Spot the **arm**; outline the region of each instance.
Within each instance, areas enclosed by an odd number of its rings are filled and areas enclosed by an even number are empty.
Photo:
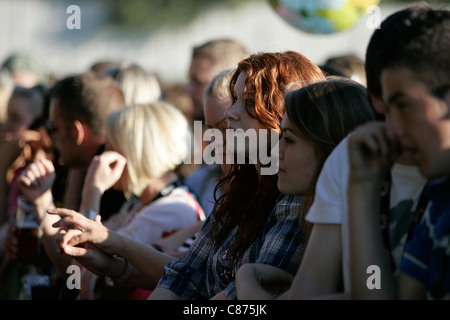
[[[47,209],[54,207],[51,190],[55,177],[54,167],[52,162],[46,159],[39,159],[30,164],[19,180],[19,184],[21,191],[26,198],[35,208],[36,218],[43,233],[41,240],[44,247],[50,259],[55,266],[59,274],[65,275],[67,267],[70,263],[71,259],[67,256],[58,254],[55,240],[57,235],[56,231],[51,225],[59,219],[55,216],[50,216],[46,214]]]
[[[80,212],[84,213],[87,209],[91,209],[95,212],[99,214],[101,198],[104,192],[113,186],[120,178],[126,164],[126,159],[119,153],[111,151],[107,151],[93,158],[86,174],[82,191],[82,201],[80,207]]]
[[[326,295],[335,294],[349,288],[345,287],[345,278],[348,270],[343,268],[346,264],[345,241],[342,231],[345,226],[343,220],[346,209],[345,196],[348,174],[348,156],[347,139],[344,139],[332,152],[325,162],[317,181],[314,201],[308,212],[306,218],[313,226],[302,260],[290,289],[282,298],[289,299],[318,299]]]
[[[314,224],[300,267],[286,296],[287,299],[310,299],[329,294],[339,292],[342,276],[341,232],[341,226],[338,224]]]
[[[300,197],[286,196],[279,201],[270,216],[260,236],[246,252],[253,252],[257,250],[259,253],[257,257],[248,259],[245,253],[241,263],[252,263],[263,264],[273,266],[294,275],[297,270],[300,263],[305,243],[305,238],[298,221],[298,209],[300,205]],[[237,295],[236,290],[236,281],[231,281],[225,290],[226,295],[230,299],[236,299]],[[276,289],[272,288],[271,291]]]
[[[160,287],[159,287],[155,289],[149,297],[148,299],[151,300],[183,300],[185,299],[181,296],[176,294],[172,291],[168,289]]]
[[[49,210],[51,216],[59,216],[62,218],[53,225],[57,228],[66,227],[71,225],[80,230],[70,230],[67,232],[62,232],[58,240],[59,247],[67,254],[75,258],[87,268],[93,272],[104,276],[117,277],[117,269],[123,268],[123,259],[129,262],[134,267],[135,271],[127,281],[127,285],[140,287],[153,288],[157,283],[163,274],[163,269],[166,264],[173,260],[172,257],[158,251],[150,246],[130,239],[110,230],[101,224],[99,215],[95,220],[90,220],[79,213],[68,209],[58,208],[59,209]],[[106,263],[104,257],[100,257],[93,252],[91,247],[76,247],[81,244],[88,244],[100,249],[102,253],[109,255],[108,259],[111,263]],[[109,258],[116,255],[122,257],[122,261],[116,260]],[[143,279],[145,279],[145,285],[141,284]]]
[[[39,133],[32,131],[27,131],[20,139],[9,133],[4,134],[0,139],[0,155],[1,153],[0,162],[0,224],[8,221],[8,198],[10,179],[8,179],[8,173],[12,165],[20,155],[23,148],[28,142],[34,139],[40,139]]]
[[[206,283],[206,270],[213,247],[213,242],[210,236],[211,228],[213,221],[211,214],[207,219],[190,248],[181,259],[175,259],[164,268],[164,275],[158,283],[157,287],[152,294],[149,299],[155,299],[172,298],[176,298],[201,299],[210,298]]]
[[[131,240],[125,237],[121,237],[121,247],[118,254],[128,261],[138,272],[146,278],[147,288],[154,289],[160,279],[163,275],[164,266],[174,259],[173,257],[155,250],[153,247],[142,243]],[[134,286],[139,286],[141,282],[142,278],[136,275],[126,284]]]
[[[265,264],[260,264],[248,263],[241,266],[236,275],[236,288],[238,299],[243,300],[271,300],[280,296],[280,294],[286,292],[292,283],[293,277],[290,273],[273,266]]]
[[[396,295],[396,285],[384,247],[380,230],[380,215],[379,208],[381,184],[386,173],[389,169],[392,156],[392,148],[387,140],[384,125],[379,123],[372,123],[361,128],[349,138],[349,157],[351,170],[347,192],[348,196],[349,223],[351,236],[350,249],[351,280],[352,288],[352,297],[358,299],[394,299]],[[368,276],[367,268],[372,265],[380,267],[381,289],[369,289],[367,285]]]
[[[180,230],[169,236],[160,240],[156,244],[160,246],[163,252],[169,252],[176,251],[185,241],[193,236],[200,230],[203,225],[203,220],[197,223]]]
[[[64,197],[64,206],[71,209],[76,210],[79,208],[81,201],[81,192],[83,185],[84,178],[86,174],[86,168],[69,168],[67,175],[67,180]]]

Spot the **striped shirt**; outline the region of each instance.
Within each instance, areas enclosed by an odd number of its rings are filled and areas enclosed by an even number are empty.
[[[187,299],[210,299],[220,292],[224,291],[228,299],[236,299],[235,275],[239,267],[246,263],[260,263],[272,265],[289,272],[294,275],[298,269],[305,244],[305,239],[299,224],[298,217],[301,197],[297,196],[280,195],[274,208],[268,218],[266,224],[254,243],[248,248],[239,262],[235,266],[227,258],[227,251],[239,230],[236,226],[222,244],[213,243],[209,233],[214,223],[214,216],[210,214],[205,223],[188,252],[180,259],[174,260],[165,266],[163,277],[159,281],[158,286],[169,290]]]

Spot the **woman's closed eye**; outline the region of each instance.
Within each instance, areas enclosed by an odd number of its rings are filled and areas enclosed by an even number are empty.
[[[282,137],[283,141],[288,144],[290,144],[294,142],[290,137],[287,137],[286,135]]]
[[[289,144],[294,143],[294,140],[292,139],[290,129],[284,130],[282,129],[280,136],[280,140],[283,140],[284,143]]]

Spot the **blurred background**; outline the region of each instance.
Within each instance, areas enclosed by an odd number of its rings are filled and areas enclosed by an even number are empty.
[[[192,48],[208,40],[216,38],[232,38],[244,44],[250,52],[292,50],[300,51],[319,65],[332,56],[351,53],[363,58],[368,41],[373,31],[365,21],[366,17],[350,29],[332,34],[310,34],[294,28],[280,17],[271,6],[268,0],[77,0],[0,0],[0,62],[13,53],[24,53],[34,55],[56,77],[86,70],[97,61],[106,60],[128,60],[137,63],[156,74],[161,80],[169,82],[181,82],[186,81]],[[401,8],[411,4],[416,1],[398,1],[381,0],[379,4],[381,19]],[[71,14],[65,12],[70,5],[78,5],[81,11],[81,29],[68,30],[66,23]],[[448,1],[433,1],[427,1],[434,6],[448,6]]]

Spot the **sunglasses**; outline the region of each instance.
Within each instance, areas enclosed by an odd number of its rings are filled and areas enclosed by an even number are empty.
[[[65,125],[58,126],[53,123],[49,120],[47,120],[45,125],[50,136],[56,134],[59,129],[63,127],[69,127],[71,123],[69,122],[65,122]]]

